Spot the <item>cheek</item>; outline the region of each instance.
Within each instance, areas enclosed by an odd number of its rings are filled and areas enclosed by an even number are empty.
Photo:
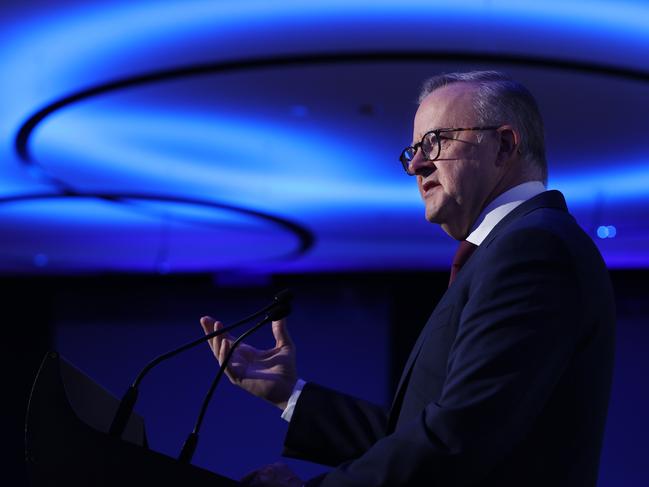
[[[445,169],[439,173],[438,179],[445,193],[451,196],[455,196],[459,190],[459,184],[461,181],[460,175],[457,170],[457,168],[452,168],[450,167]]]
[[[485,177],[486,175],[480,172],[478,167],[471,161],[464,160],[457,161],[451,166],[447,167],[443,173],[440,173],[440,181],[446,192],[449,196],[459,204],[463,204],[468,200],[474,198],[480,186],[486,183]]]

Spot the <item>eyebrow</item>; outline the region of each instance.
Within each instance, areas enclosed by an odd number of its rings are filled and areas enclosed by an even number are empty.
[[[413,146],[417,143],[421,142],[423,136],[432,131],[437,129],[433,129],[431,130],[427,130],[424,132],[420,134],[418,134],[416,140],[411,143],[411,146]]]
[[[413,146],[417,143],[421,142],[423,136],[438,129],[429,129],[431,130],[427,130],[422,134],[418,134],[418,136],[415,141],[411,143],[411,146]]]

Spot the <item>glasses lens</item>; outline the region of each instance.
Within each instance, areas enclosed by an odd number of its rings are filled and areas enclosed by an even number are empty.
[[[404,150],[401,157],[401,161],[409,162],[413,160],[415,155],[416,150],[412,147],[409,147],[405,149]]]
[[[410,173],[410,162],[414,159],[416,151],[413,147],[409,147],[404,149],[399,158],[403,166],[404,170],[408,173]]]
[[[437,135],[433,132],[428,132],[423,138],[421,144],[422,150],[426,159],[429,160],[434,160],[438,157],[439,153],[439,140]]]

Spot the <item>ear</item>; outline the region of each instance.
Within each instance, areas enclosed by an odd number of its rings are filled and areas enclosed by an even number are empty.
[[[518,156],[520,144],[520,134],[516,128],[511,125],[503,125],[496,130],[498,137],[499,145],[496,162],[497,166],[502,166],[506,165],[514,158]]]

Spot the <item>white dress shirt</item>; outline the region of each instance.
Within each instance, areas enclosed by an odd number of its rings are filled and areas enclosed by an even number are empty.
[[[474,224],[466,240],[476,245],[480,245],[497,224],[509,213],[525,201],[547,190],[541,181],[530,181],[513,187],[498,196],[484,208]]]

